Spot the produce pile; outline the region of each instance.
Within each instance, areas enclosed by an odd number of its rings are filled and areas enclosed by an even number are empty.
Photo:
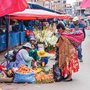
[[[54,82],[53,75],[53,71],[51,69],[47,69],[44,67],[30,68],[24,65],[19,66],[21,67],[14,69],[16,68],[8,69],[10,70],[0,71],[0,76],[1,80],[3,78],[8,78],[6,77],[11,78],[13,78],[14,82],[19,82],[17,83],[21,82],[25,82],[23,81],[28,82],[33,83],[33,82],[38,84],[39,82],[39,84],[48,83],[53,83]]]
[[[36,82],[37,83],[43,84],[44,83],[53,83],[54,82],[52,70],[45,71],[45,69],[41,69],[41,72],[35,74]]]
[[[28,66],[22,65],[18,68],[17,72],[21,74],[31,73],[32,71],[32,69],[27,67]]]
[[[36,80],[36,83],[53,83],[54,82],[52,70],[48,69],[50,70],[45,70],[47,69],[39,67],[37,68],[29,68],[26,66],[22,65],[18,68],[17,72],[23,74],[31,73],[34,72]]]
[[[43,70],[40,68],[33,68],[33,72],[36,74],[41,72]]]

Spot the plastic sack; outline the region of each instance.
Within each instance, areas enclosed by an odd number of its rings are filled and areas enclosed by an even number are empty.
[[[33,71],[32,73],[22,74],[16,72],[14,77],[14,81],[12,82],[17,83],[23,83],[27,82],[30,83],[34,83],[36,81],[35,78]]]

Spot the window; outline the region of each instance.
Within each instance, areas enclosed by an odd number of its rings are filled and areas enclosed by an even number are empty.
[[[63,3],[66,4],[66,0],[64,0]]]

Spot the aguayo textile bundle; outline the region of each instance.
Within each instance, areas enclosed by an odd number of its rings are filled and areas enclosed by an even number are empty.
[[[66,32],[62,34],[64,37],[68,38],[71,42],[71,44],[72,42],[74,46],[77,46],[81,44],[84,39],[84,35],[82,31],[83,30],[77,30],[79,31],[75,31],[66,33]]]

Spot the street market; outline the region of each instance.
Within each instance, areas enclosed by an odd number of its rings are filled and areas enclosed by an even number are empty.
[[[86,37],[86,33],[85,32],[89,31],[90,23],[90,17],[88,16],[80,16],[78,15],[74,16],[66,13],[60,14],[56,12],[52,12],[40,9],[35,9],[27,8],[28,4],[25,0],[22,1],[18,0],[18,4],[19,6],[16,6],[16,2],[11,1],[13,5],[11,5],[11,12],[9,7],[8,9],[8,4],[4,3],[2,7],[7,6],[5,9],[0,9],[4,13],[0,13],[0,52],[1,56],[0,63],[0,83],[14,83],[18,84],[20,83],[41,84],[46,84],[64,81],[69,82],[73,81],[73,79],[72,74],[79,71],[80,67],[79,62],[83,63],[83,60],[82,49],[81,45],[84,41]],[[86,6],[82,1],[81,8],[82,8]],[[8,10],[6,10],[7,7]],[[13,9],[16,8],[18,9]],[[52,64],[50,63],[53,62]]]

